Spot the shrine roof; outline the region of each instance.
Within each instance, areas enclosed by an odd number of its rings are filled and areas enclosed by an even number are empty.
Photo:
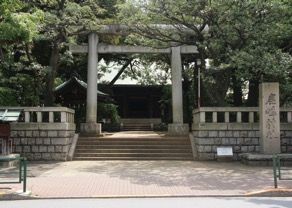
[[[69,89],[71,90],[77,87],[86,91],[87,87],[87,83],[84,82],[84,81],[77,79],[79,78],[73,77],[58,86],[55,89],[55,93],[60,93]],[[106,97],[110,96],[109,95],[98,90],[97,92],[98,96]]]

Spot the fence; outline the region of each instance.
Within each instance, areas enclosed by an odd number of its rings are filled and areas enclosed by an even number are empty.
[[[247,123],[251,124],[258,123],[259,119],[259,114],[258,116],[259,108],[257,107],[202,107],[194,110],[193,117],[193,123],[215,123],[219,124],[228,123],[236,123],[240,124],[243,123]],[[292,123],[292,107],[285,107],[281,108],[280,109],[280,117],[281,123]]]
[[[192,135],[191,140],[195,159],[202,160],[215,160],[217,156],[217,147],[232,147],[235,160],[240,160],[241,153],[260,153],[260,132],[259,111],[259,107],[203,107],[194,110],[193,115]],[[280,108],[280,119],[281,153],[292,153],[292,107],[286,107],[284,108]]]
[[[0,112],[1,110],[3,111],[7,109],[11,111],[11,110],[15,109],[16,110],[21,110],[22,112],[19,119],[19,122],[30,123],[36,122],[37,123],[74,123],[74,116],[75,110],[64,107],[0,107]]]
[[[290,167],[281,167],[281,165],[286,165],[281,160],[283,159],[292,161],[292,154],[278,154],[273,156],[273,164],[274,182],[274,187],[277,188],[278,188],[278,180],[292,180],[292,177],[291,175],[291,178],[287,177],[282,177],[283,172],[281,171],[289,171],[285,173],[287,174],[291,174],[292,175],[292,168]]]
[[[27,169],[27,159],[22,157],[0,157],[0,163],[1,161],[6,162],[4,161],[8,162],[14,160],[18,160],[19,162],[19,166],[18,171],[11,171],[9,168],[8,171],[0,171],[0,174],[5,175],[11,175],[18,174],[18,181],[0,181],[0,184],[12,184],[21,183],[23,180],[23,190],[24,194],[26,191],[26,187]]]
[[[17,109],[21,111],[18,121],[10,123],[10,133],[9,137],[12,141],[12,152],[20,154],[24,157],[28,158],[28,160],[54,160],[63,161],[67,160],[67,156],[71,145],[71,142],[75,134],[76,126],[74,122],[74,110],[64,107],[0,107],[0,111],[4,109],[8,109],[12,111]]]

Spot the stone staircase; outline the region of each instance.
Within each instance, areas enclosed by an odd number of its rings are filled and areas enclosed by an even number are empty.
[[[162,121],[159,119],[152,118],[154,119],[152,119],[143,118],[139,119],[121,119],[122,127],[122,131],[149,131],[153,130],[152,127],[154,124],[158,124]]]
[[[193,159],[190,141],[188,137],[181,137],[141,138],[117,138],[103,137],[99,138],[95,137],[80,137],[78,140],[73,160],[193,160]]]
[[[150,131],[152,130],[151,125],[152,124],[146,123],[124,123],[123,126],[122,130],[125,131]]]

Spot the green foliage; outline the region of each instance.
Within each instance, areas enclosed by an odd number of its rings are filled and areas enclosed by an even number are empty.
[[[1,0],[0,5],[0,18],[4,18],[3,17],[8,15],[24,7],[24,3],[20,0]]]
[[[2,103],[6,103],[5,105],[13,106],[17,105],[26,106],[36,106],[40,105],[40,99],[37,95],[36,92],[35,83],[33,79],[34,78],[27,74],[17,73],[11,73],[10,71],[10,77],[8,78],[2,78],[1,81],[1,93],[5,99],[1,99]]]
[[[20,23],[14,18],[11,16],[7,16],[4,21],[0,23],[0,41],[3,42],[5,41],[10,42],[19,42],[23,40],[28,40],[29,38],[29,33],[25,28],[21,27]]]
[[[117,8],[115,6],[120,3],[125,2],[122,0],[96,0],[99,7],[103,9],[105,11],[98,15],[99,18],[104,19],[111,21],[114,21],[117,13]]]
[[[124,23],[132,26],[134,32],[126,37],[115,35],[100,35],[100,42],[112,44],[148,45],[159,48],[185,44],[197,45],[199,53],[197,57],[191,56],[183,56],[183,76],[185,96],[190,100],[194,100],[194,90],[190,83],[195,84],[195,73],[194,60],[201,59],[202,63],[202,86],[207,95],[211,105],[227,105],[228,92],[235,92],[235,86],[240,86],[245,89],[259,82],[266,82],[279,81],[281,86],[281,103],[288,105],[291,101],[291,84],[292,12],[290,0],[275,0],[268,1],[264,0],[237,1],[233,0],[217,1],[195,0],[148,0],[77,0],[41,0],[37,1],[17,0],[1,0],[0,5],[0,55],[1,95],[7,96],[6,103],[26,105],[39,105],[46,96],[52,94],[54,86],[63,80],[73,76],[81,76],[86,81],[86,72],[87,58],[85,54],[74,58],[67,48],[71,43],[86,42],[86,36],[79,36],[80,32],[99,29],[101,24],[112,23]],[[123,75],[137,79],[140,84],[165,84],[169,78],[169,68],[170,60],[168,55],[146,55],[129,57],[133,60],[130,68],[126,69]],[[130,58],[126,55],[107,54],[98,57],[104,59],[106,63],[113,63],[123,64]],[[178,29],[173,31],[161,26],[170,25]],[[210,61],[210,67],[206,68],[204,61],[207,57]],[[207,24],[209,28],[209,33],[202,32]],[[52,101],[52,96],[45,98]]]
[[[69,45],[76,42],[76,35],[87,30],[94,30],[100,23],[97,15],[104,12],[104,10],[98,6],[97,2],[92,0],[85,0],[80,3],[73,0],[68,0],[60,1],[54,0],[50,1],[42,0],[44,1],[31,2],[30,4],[31,8],[38,8],[42,10],[44,14],[44,18],[39,25],[39,33],[34,39],[34,44],[30,54],[34,59],[37,62],[42,66],[43,78],[45,81],[43,88],[44,102],[45,106],[53,106],[54,95],[53,91],[56,84],[56,77],[60,74],[63,78],[68,69],[74,66],[73,57],[69,50]]]
[[[242,86],[244,89],[251,82],[249,86],[253,86],[253,79],[259,82],[274,81],[279,81],[283,89],[288,89],[287,77],[291,76],[291,38],[292,34],[291,25],[291,4],[287,1],[282,1],[274,0],[270,1],[260,0],[241,1],[229,0],[224,1],[184,0],[180,1],[168,0],[156,0],[144,1],[130,0],[119,7],[120,11],[119,17],[123,23],[133,25],[133,30],[136,34],[128,37],[127,41],[131,44],[138,44],[151,45],[155,47],[164,47],[175,44],[178,45],[184,44],[197,45],[199,53],[199,58],[203,62],[201,67],[202,71],[202,84],[210,100],[212,100],[214,105],[222,106],[227,104],[226,96],[229,91],[234,91],[234,86]],[[166,24],[174,26],[178,30],[170,32],[158,27],[158,24]],[[211,59],[209,68],[207,70],[204,60]],[[210,27],[208,33],[202,32],[206,24]],[[186,28],[194,32],[192,36]],[[249,97],[249,99],[257,99],[254,97]],[[194,62],[194,59],[188,63]]]
[[[129,66],[127,70],[125,70],[121,77],[122,78],[130,77],[131,79],[136,80],[138,84],[145,85],[164,85],[168,83],[170,83],[170,75],[169,64],[162,60],[165,60],[165,55],[157,55],[152,54],[154,55],[143,55],[137,56],[137,58],[132,61],[130,67]]]
[[[110,119],[111,123],[119,123],[120,119],[119,114],[118,116],[117,106],[113,104],[110,104],[98,103],[98,118],[97,118],[99,122],[102,122],[104,118],[105,119]]]
[[[20,11],[27,5],[21,1],[12,1],[6,0],[0,3],[0,42],[5,43],[26,42],[30,42],[35,36],[37,32],[37,25],[40,20],[43,19],[43,13],[41,10],[33,9],[28,12],[24,12]]]
[[[14,93],[14,91],[9,88],[4,87],[0,87],[0,106],[17,106],[17,102],[16,97]]]

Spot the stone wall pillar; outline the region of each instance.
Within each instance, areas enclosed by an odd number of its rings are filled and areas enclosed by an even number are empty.
[[[279,98],[279,83],[261,83],[260,86],[259,102],[260,110],[259,108],[260,116],[260,152],[264,154],[276,154],[281,152],[280,142],[280,131]]]
[[[93,32],[88,34],[88,60],[87,81],[87,90],[86,111],[86,123],[81,124],[80,129],[82,134],[88,134],[97,135],[101,133],[101,124],[96,123],[97,115],[97,70],[98,56],[97,52],[98,36],[96,33]]]
[[[181,47],[179,46],[177,47],[172,47],[171,54],[171,65],[172,87],[172,105],[173,123],[168,125],[168,130],[170,134],[185,134],[189,132],[189,129],[188,124],[184,124],[183,121],[183,106],[182,85],[182,72],[181,51]]]
[[[39,161],[43,160],[54,161],[66,161],[71,146],[72,140],[75,134],[76,127],[74,123],[28,123],[16,122],[11,124],[11,128],[10,137],[13,142],[13,152],[19,154],[24,157],[26,157],[30,160],[35,160]]]

